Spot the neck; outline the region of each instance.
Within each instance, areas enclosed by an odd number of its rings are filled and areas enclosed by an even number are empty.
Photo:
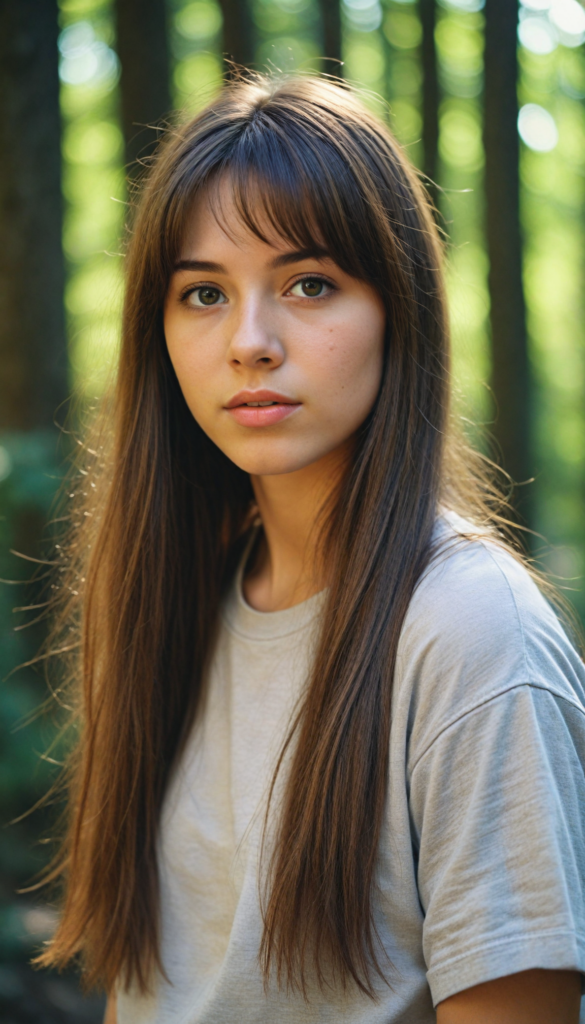
[[[259,611],[275,611],[290,607],[305,600],[325,587],[329,582],[319,555],[319,515],[325,503],[339,484],[347,461],[348,452],[345,447],[294,473],[265,476],[252,476],[252,483],[263,526],[263,539],[256,563],[244,582],[245,599]]]

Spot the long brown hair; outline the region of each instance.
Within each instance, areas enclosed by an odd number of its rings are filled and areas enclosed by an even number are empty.
[[[431,556],[431,536],[440,500],[477,519],[487,509],[461,443],[454,440],[449,413],[449,345],[438,233],[423,187],[389,130],[346,87],[323,79],[250,77],[230,84],[194,121],[168,133],[138,203],[127,255],[123,333],[116,390],[102,414],[99,440],[90,448],[72,518],[61,621],[67,633],[61,648],[73,646],[72,674],[80,734],[68,768],[69,824],[62,852],[48,877],[65,879],[63,911],[55,937],[39,962],[58,966],[81,954],[88,984],[135,984],[144,991],[159,961],[156,839],[168,775],[195,716],[222,595],[231,579],[248,530],[252,497],[250,481],[205,435],[188,410],[168,358],[163,331],[162,306],[194,197],[228,172],[240,218],[259,237],[266,222],[296,248],[324,248],[343,270],[375,286],[388,311],[383,375],[375,407],[362,427],[323,539],[330,581],[319,646],[305,700],[292,734],[291,762],[264,894],[264,935],[260,952],[265,977],[303,987],[309,970],[372,994],[373,974],[384,972],[371,915],[376,861],[387,782],[392,683],[399,635],[412,593]]]

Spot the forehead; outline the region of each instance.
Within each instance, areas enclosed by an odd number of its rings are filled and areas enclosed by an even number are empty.
[[[189,209],[185,220],[181,248],[181,258],[185,258],[202,249],[234,249],[248,250],[252,248],[282,247],[282,242],[273,231],[269,240],[263,241],[248,228],[239,215],[232,191],[223,186],[221,197],[206,187],[195,199]]]

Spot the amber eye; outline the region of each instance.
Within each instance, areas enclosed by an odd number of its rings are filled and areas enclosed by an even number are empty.
[[[309,297],[316,297],[322,293],[324,286],[323,280],[318,279],[306,279],[301,282],[303,293]]]
[[[313,278],[305,278],[295,283],[291,289],[291,293],[299,297],[320,297],[324,292],[327,286],[326,282],[321,279]]]
[[[199,300],[200,304],[208,306],[213,305],[218,303],[221,297],[222,293],[216,288],[206,286],[198,289],[192,294],[196,295]]]
[[[209,307],[227,302],[227,298],[219,288],[209,285],[201,285],[187,294],[186,300],[187,304],[193,307]]]

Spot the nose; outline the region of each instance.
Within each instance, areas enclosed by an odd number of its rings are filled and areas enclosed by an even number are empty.
[[[263,366],[268,369],[281,365],[286,355],[274,321],[265,305],[260,299],[251,297],[243,303],[235,313],[230,327],[231,331],[227,355],[228,360],[233,367],[259,368]]]

